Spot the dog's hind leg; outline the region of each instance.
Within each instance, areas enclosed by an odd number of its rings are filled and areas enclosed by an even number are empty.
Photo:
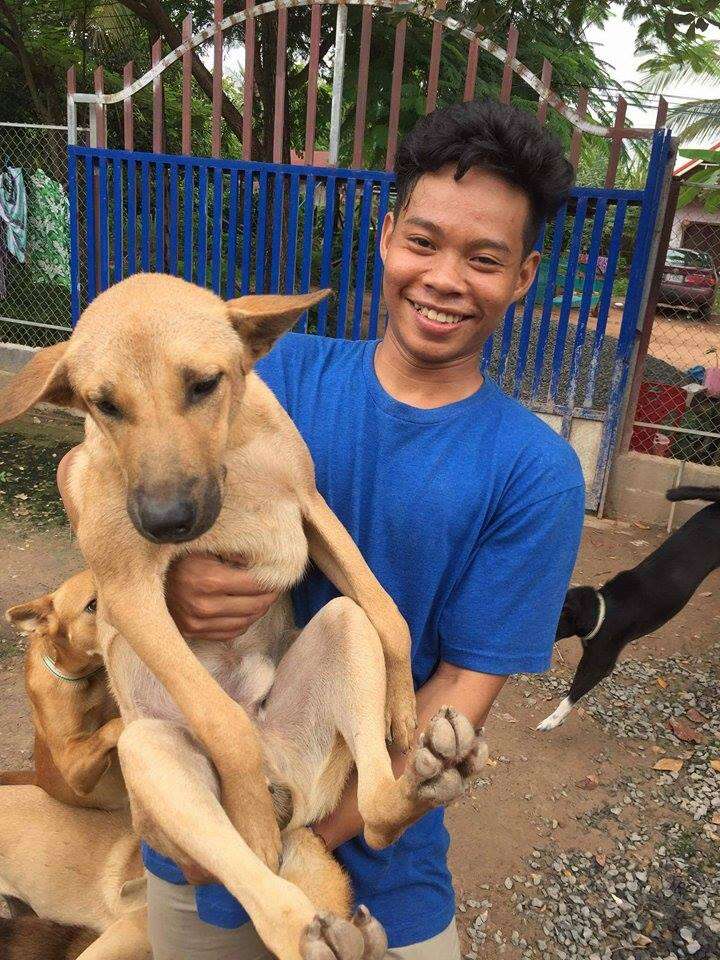
[[[312,960],[313,954],[305,944],[309,935],[313,951],[316,945],[314,921],[319,917],[315,907],[295,885],[272,873],[251,850],[234,828],[218,799],[218,784],[210,762],[199,750],[186,731],[168,722],[156,720],[137,720],[127,726],[119,741],[118,747],[139,833],[179,862],[196,864],[223,883],[249,913],[258,934],[269,949],[281,960]],[[334,953],[325,953],[340,960],[362,960],[364,939],[355,925],[335,917],[329,919],[322,916],[321,943],[333,944]]]
[[[464,791],[464,780],[483,764],[487,751],[467,719],[449,710],[432,719],[400,778],[395,777],[385,739],[385,662],[378,634],[365,612],[351,600],[342,596],[329,602],[299,635],[278,666],[275,682],[267,702],[262,726],[264,746],[278,780],[292,789],[295,806],[292,826],[320,819],[335,807],[348,773],[350,756],[357,767],[357,794],[359,811],[365,823],[365,838],[372,846],[381,847],[393,842],[404,829],[434,807],[454,800]],[[336,747],[338,734],[347,746],[347,762],[343,769]]]

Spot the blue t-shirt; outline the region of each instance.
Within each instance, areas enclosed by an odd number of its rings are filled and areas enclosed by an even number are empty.
[[[577,457],[567,442],[488,379],[470,398],[435,409],[417,409],[393,399],[381,386],[373,368],[377,341],[354,342],[289,333],[256,368],[292,418],[309,447],[315,466],[317,487],[352,536],[376,577],[395,601],[411,630],[413,675],[417,686],[424,685],[440,661],[497,676],[548,669],[556,626],[578,548],[584,510],[584,484]],[[366,904],[386,929],[392,948],[422,941],[439,934],[454,918],[454,896],[446,859],[449,840],[440,809],[427,815],[385,851],[373,851],[359,838],[342,845],[335,853],[351,876],[357,901]],[[223,926],[235,926],[246,916],[228,892],[214,884],[197,890],[200,917]],[[293,595],[298,625],[304,625],[337,592],[319,572],[312,569]],[[146,864],[169,880],[172,864],[146,849]]]

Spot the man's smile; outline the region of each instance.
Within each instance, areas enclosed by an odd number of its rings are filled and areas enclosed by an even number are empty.
[[[415,311],[423,318],[430,321],[434,324],[440,324],[446,326],[456,326],[470,318],[469,314],[456,313],[440,310],[435,307],[412,300],[408,300]]]

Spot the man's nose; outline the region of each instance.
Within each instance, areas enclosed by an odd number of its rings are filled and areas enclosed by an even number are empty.
[[[448,254],[440,257],[434,257],[432,267],[424,277],[424,282],[427,286],[445,295],[461,293],[464,287],[464,279],[461,266],[456,257]]]

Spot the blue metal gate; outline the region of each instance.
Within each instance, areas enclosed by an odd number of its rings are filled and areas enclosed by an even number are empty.
[[[391,202],[394,175],[375,171],[237,161],[69,146],[69,179],[73,324],[84,305],[111,284],[139,270],[170,272],[212,289],[227,298],[250,292],[301,292],[330,285],[337,295],[309,322],[305,317],[297,327],[308,332],[355,339],[382,335],[379,229]],[[482,367],[508,392],[519,398],[570,439],[584,444],[589,510],[598,506],[618,423],[643,297],[663,179],[670,152],[670,133],[661,129],[653,138],[647,183],[643,190],[576,188],[556,219],[544,227],[537,243],[543,254],[542,266],[524,302],[510,308],[503,325],[486,346]],[[620,281],[627,282],[621,318],[615,318],[613,305]]]

